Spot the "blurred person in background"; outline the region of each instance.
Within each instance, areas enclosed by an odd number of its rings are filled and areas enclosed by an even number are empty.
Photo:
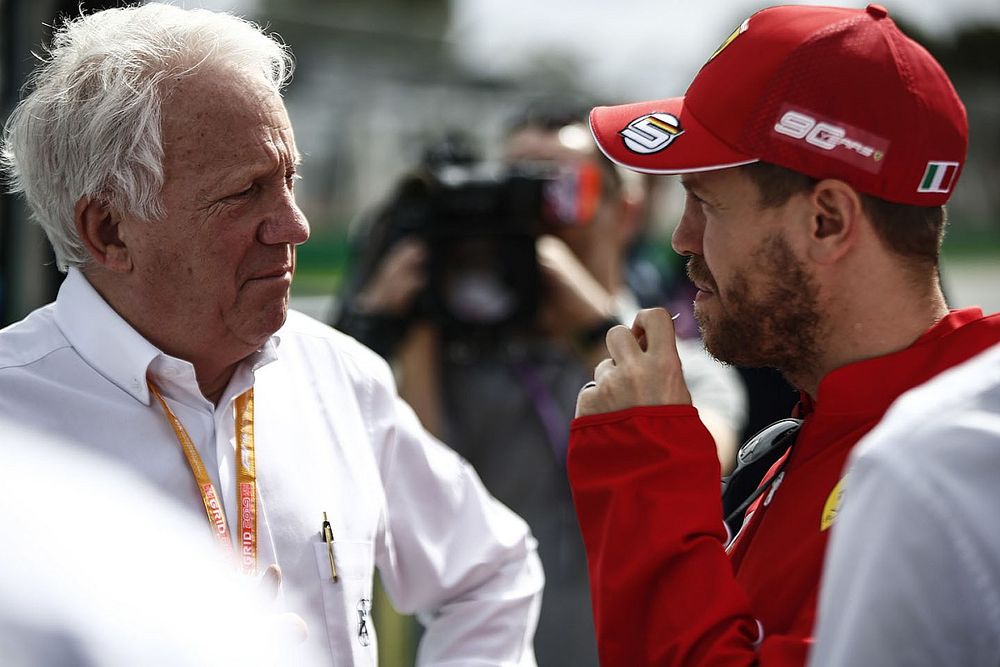
[[[603,340],[607,329],[620,322],[631,322],[640,305],[626,281],[628,251],[640,229],[642,191],[630,191],[617,169],[599,154],[579,110],[548,102],[531,107],[512,124],[504,146],[504,161],[514,175],[447,186],[447,179],[476,172],[477,162],[466,149],[435,152],[425,173],[406,180],[370,225],[357,279],[344,301],[336,326],[368,343],[394,361],[400,374],[401,395],[413,404],[419,416],[477,469],[488,489],[527,520],[538,542],[547,581],[535,644],[539,665],[597,665],[584,554],[565,472],[565,451],[576,395],[605,351]],[[735,373],[709,358],[698,340],[680,342],[685,376],[728,466],[745,411],[745,398]],[[486,303],[537,301],[536,308],[511,321],[494,321],[481,326],[457,326],[455,311],[471,305],[474,292]],[[534,173],[546,174],[543,199],[507,215],[528,194]],[[532,227],[526,219],[534,214],[543,219]],[[642,298],[662,301],[660,292]]]
[[[427,627],[419,653],[419,664],[534,664],[532,641],[543,580],[533,538],[524,522],[488,494],[470,466],[426,432],[396,393],[390,370],[381,358],[342,334],[287,308],[297,246],[308,238],[309,228],[292,192],[299,155],[280,93],[292,71],[288,51],[256,26],[227,14],[149,4],[83,15],[62,25],[6,127],[2,156],[10,175],[52,243],[59,267],[68,274],[54,302],[0,332],[0,417],[124,465],[202,522],[239,571],[249,576],[279,568],[282,608],[299,615],[309,629],[305,648],[323,657],[325,665],[375,665],[378,647],[370,619],[373,573],[377,567],[394,605],[420,614]],[[109,524],[156,549],[155,515],[143,526],[121,526],[118,513],[76,516],[70,507],[64,519],[104,530]],[[212,606],[212,600],[191,599],[191,606]]]
[[[303,621],[294,615],[271,613],[276,571],[271,570],[258,581],[238,576],[216,547],[202,521],[132,471],[84,449],[0,420],[5,477],[0,499],[0,517],[6,534],[0,555],[0,653],[4,667],[48,667],[116,665],[142,665],[168,667],[213,667],[224,664],[267,666],[286,664],[321,664],[317,655],[306,652]],[[96,522],[79,519],[80,517],[114,516],[114,521]]]
[[[710,436],[691,404],[668,313],[657,308],[640,312],[632,329],[616,326],[606,336],[610,357],[596,367],[594,384],[582,389],[571,434],[567,467],[587,551],[602,665],[804,665],[811,644],[824,550],[846,486],[841,474],[849,452],[899,395],[1000,341],[1000,317],[977,309],[949,310],[939,287],[938,263],[947,203],[965,160],[969,132],[964,108],[944,70],[922,47],[901,32],[880,5],[864,9],[788,5],[761,10],[739,25],[702,67],[683,97],[593,109],[590,124],[601,148],[614,160],[642,172],[681,174],[687,197],[684,214],[673,236],[673,248],[688,259],[688,273],[699,290],[694,306],[708,351],[727,363],[776,367],[800,390],[799,422],[792,422],[790,447],[735,510],[742,524],[734,538],[721,519],[717,456]],[[752,455],[771,444],[752,439],[742,451],[731,485]]]
[[[810,655],[810,666],[869,665],[911,667],[950,665],[984,667],[1000,664],[1000,536],[994,522],[1000,496],[1000,344],[989,349],[897,399],[877,428],[860,441],[849,458],[843,504],[833,529],[823,573],[815,645]]]

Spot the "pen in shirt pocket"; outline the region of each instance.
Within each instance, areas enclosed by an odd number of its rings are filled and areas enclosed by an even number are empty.
[[[331,573],[331,579],[335,584],[338,580],[338,577],[335,560],[333,546],[334,538],[332,528],[325,511],[323,513],[323,520],[321,530],[322,537],[327,546],[328,555]]]

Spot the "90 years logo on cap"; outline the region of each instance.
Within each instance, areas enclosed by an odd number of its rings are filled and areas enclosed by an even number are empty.
[[[635,153],[644,154],[650,154],[663,150],[673,141],[684,132],[679,121],[674,115],[661,112],[656,112],[638,118],[630,122],[626,128],[622,129],[619,133],[622,137],[627,148]]]

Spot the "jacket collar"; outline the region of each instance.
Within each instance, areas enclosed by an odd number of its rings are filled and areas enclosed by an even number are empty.
[[[929,329],[907,348],[894,353],[849,364],[828,373],[820,383],[815,402],[804,396],[803,412],[831,415],[842,414],[875,413],[880,414],[903,392],[925,382],[938,373],[958,363],[1000,339],[1000,315],[984,317],[979,307],[952,311]]]

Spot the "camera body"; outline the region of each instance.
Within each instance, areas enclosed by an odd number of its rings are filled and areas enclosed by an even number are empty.
[[[558,176],[551,168],[529,165],[505,166],[478,164],[474,165],[446,165],[405,179],[385,215],[389,227],[386,248],[403,237],[418,237],[428,249],[427,287],[415,302],[411,316],[428,318],[439,326],[447,339],[487,339],[533,324],[537,312],[542,284],[535,248],[536,238],[557,218],[552,201]]]

